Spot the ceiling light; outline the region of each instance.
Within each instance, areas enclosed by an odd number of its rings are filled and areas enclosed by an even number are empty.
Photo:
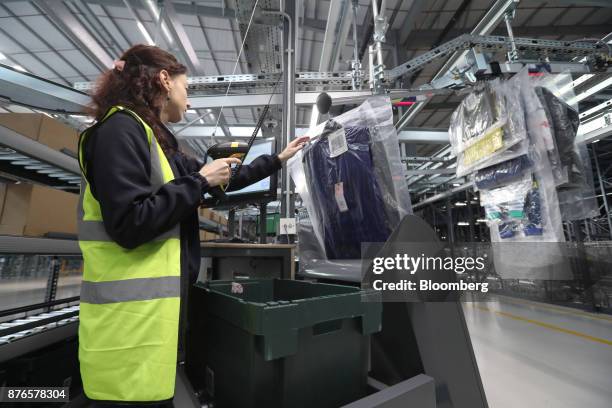
[[[13,68],[20,71],[25,72],[27,72],[25,68],[20,65],[14,64],[16,65],[12,65]]]
[[[4,55],[5,54],[0,53],[0,60],[3,60],[8,58]]]
[[[188,109],[186,112],[190,114],[197,114],[197,111],[194,109]]]
[[[468,205],[464,202],[457,202],[456,201],[455,206],[465,206]]]
[[[153,40],[150,36],[148,32],[144,26],[142,22],[138,21],[137,24],[137,26],[145,38],[148,44],[151,45],[155,45],[154,41]]]
[[[155,45],[154,41],[153,40],[146,29],[144,25],[140,20],[138,16],[135,11],[127,0],[123,0],[123,2],[125,6],[128,10],[132,16],[136,23],[138,28],[141,32],[145,38],[145,39],[149,45]]]
[[[153,15],[156,22],[160,18],[160,14],[159,10],[157,6],[153,0],[145,0],[145,4],[149,9],[149,10]],[[165,22],[162,20],[161,25],[162,31],[169,45],[172,46],[174,45],[174,41],[171,35]]]

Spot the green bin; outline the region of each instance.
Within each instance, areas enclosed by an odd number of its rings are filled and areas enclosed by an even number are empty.
[[[367,381],[370,334],[380,331],[382,307],[378,293],[365,292],[356,287],[277,279],[249,279],[237,281],[218,281],[196,284],[190,296],[190,319],[187,340],[186,369],[192,385],[218,408],[298,408],[302,407],[335,408],[367,395]],[[363,301],[367,295],[370,301]]]

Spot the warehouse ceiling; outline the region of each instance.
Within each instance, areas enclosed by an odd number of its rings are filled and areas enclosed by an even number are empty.
[[[190,67],[191,75],[212,75],[232,73],[245,30],[245,22],[256,0],[166,1],[165,22],[157,29],[158,2],[154,0],[32,0],[5,0],[0,3],[0,63],[15,66],[46,79],[68,85],[78,82],[92,81],[124,50],[134,44],[152,41],[173,52]],[[385,13],[389,18],[389,29],[383,51],[386,67],[391,68],[461,34],[470,32],[492,6],[494,0],[387,0]],[[521,0],[512,24],[516,36],[570,40],[587,38],[600,39],[612,32],[612,10],[608,1],[579,1],[557,0],[549,1]],[[296,71],[320,71],[323,62],[333,71],[347,71],[353,55],[352,27],[348,31],[328,62],[322,60],[326,31],[340,23],[342,15],[352,20],[350,0],[340,0],[330,9],[330,1],[303,1],[303,18],[299,27],[296,55]],[[278,71],[281,56],[280,30],[271,30],[262,23],[255,23],[246,44],[252,46],[244,52],[236,69],[236,74]],[[410,123],[410,127],[447,128],[450,114],[460,99],[456,96],[436,96]],[[357,8],[357,45],[363,66],[367,67],[367,45],[372,41],[373,25],[371,1],[359,0]],[[228,108],[223,111],[222,126],[253,125],[259,117],[255,108]],[[402,79],[400,87],[417,86],[429,82],[443,64],[445,59],[441,59]],[[310,117],[310,107],[298,107],[296,125],[308,126]],[[259,8],[279,9],[279,0],[259,0]],[[202,120],[213,124],[217,122],[216,112],[212,112]],[[24,108],[3,104],[2,111],[18,111]],[[501,23],[492,33],[505,35],[505,27]],[[195,118],[197,114],[192,112],[187,119]],[[187,45],[181,33],[188,39]]]

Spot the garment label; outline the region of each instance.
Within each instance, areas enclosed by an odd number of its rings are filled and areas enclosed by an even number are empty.
[[[343,186],[343,182],[340,182],[335,184],[335,199],[339,209],[341,213],[342,212],[348,211],[348,207],[344,196]]]
[[[342,154],[347,151],[348,151],[348,147],[345,133],[344,129],[340,129],[328,135],[330,155],[331,158],[336,157]]]

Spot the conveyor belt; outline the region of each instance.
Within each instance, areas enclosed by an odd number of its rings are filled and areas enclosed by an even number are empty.
[[[41,348],[62,340],[76,335],[77,331],[77,327],[79,306],[75,305],[52,311],[13,320],[8,322],[0,323],[0,363]]]
[[[69,323],[78,321],[78,316],[79,306],[75,305],[61,309],[21,318],[8,322],[0,323],[0,346],[27,336],[42,332]]]

